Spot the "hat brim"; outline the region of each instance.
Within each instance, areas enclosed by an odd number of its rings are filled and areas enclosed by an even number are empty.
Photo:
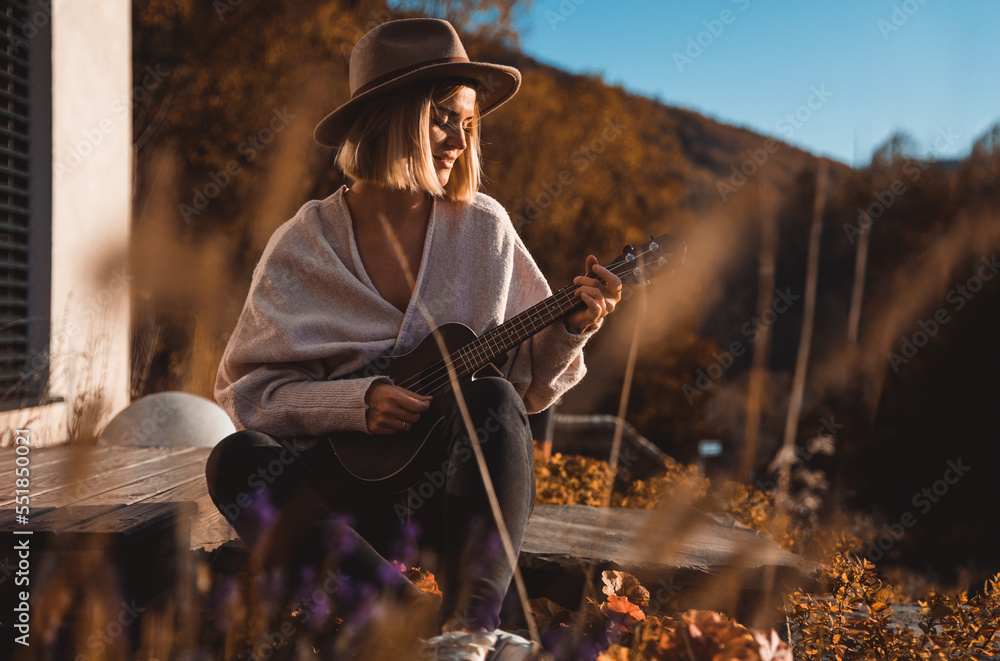
[[[498,107],[512,97],[519,88],[521,80],[520,72],[513,67],[479,62],[448,62],[433,64],[413,70],[359,94],[329,114],[318,123],[314,131],[314,139],[323,146],[337,147],[342,143],[346,133],[367,101],[412,83],[437,78],[467,78],[477,82],[480,95],[480,116],[485,115]]]

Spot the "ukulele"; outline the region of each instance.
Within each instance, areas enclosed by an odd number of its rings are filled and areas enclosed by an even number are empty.
[[[357,479],[389,491],[404,491],[418,482],[428,464],[427,458],[443,456],[445,448],[437,447],[444,438],[440,431],[450,399],[451,384],[449,364],[459,381],[468,380],[482,370],[503,364],[509,351],[574,310],[586,305],[574,294],[579,287],[573,283],[480,336],[463,323],[445,323],[430,333],[411,351],[397,356],[381,357],[352,375],[386,375],[393,384],[422,395],[433,395],[431,407],[421,415],[420,420],[407,430],[375,438],[365,432],[337,432],[327,437],[344,468]],[[675,253],[682,259],[687,245],[665,233],[636,248],[630,245],[606,268],[628,285],[648,284],[650,279],[672,264]],[[438,339],[443,342],[446,352],[441,351]],[[586,277],[597,278],[592,272]]]

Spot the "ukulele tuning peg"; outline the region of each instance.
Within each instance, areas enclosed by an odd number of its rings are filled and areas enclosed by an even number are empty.
[[[631,244],[624,246],[623,252],[625,256],[625,261],[630,262],[635,260],[635,249]]]
[[[655,239],[654,235],[650,233],[648,236],[650,241],[649,240],[649,244],[650,250],[656,251],[659,247],[655,240]]]

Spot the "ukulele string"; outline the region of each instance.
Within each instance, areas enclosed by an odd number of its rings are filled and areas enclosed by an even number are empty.
[[[433,363],[423,370],[396,385],[420,394],[428,394],[438,391],[446,385],[449,380],[446,362],[442,359]],[[580,286],[574,284],[561,289],[551,297],[556,304],[557,311],[563,305],[571,301]],[[636,268],[633,264],[654,249],[646,249],[636,255],[634,260],[618,262],[607,269],[618,276]],[[461,376],[465,376],[468,372],[466,362],[461,354],[466,345],[447,356]],[[502,325],[517,321],[521,317],[529,314],[533,308],[529,308]],[[489,332],[475,339],[471,344],[491,337]],[[557,301],[560,297],[564,299],[561,303]],[[487,361],[478,367],[485,366]],[[622,266],[621,272],[616,272]],[[427,370],[433,370],[429,375]],[[547,309],[550,314],[553,310]]]
[[[428,394],[438,391],[450,380],[447,374],[447,366],[444,360],[439,360],[406,380],[395,384],[419,394]],[[476,350],[470,351],[463,356],[462,351],[469,345],[465,345],[457,351],[449,354],[448,358],[456,368],[460,377],[468,374],[470,361],[473,365],[479,361],[474,360]],[[557,292],[551,297],[556,304],[554,309],[559,312],[562,306],[571,301],[578,286],[572,285]],[[488,333],[478,337],[470,343],[481,342],[487,344],[494,338]],[[509,324],[517,321],[524,315],[529,317],[530,308],[504,323]],[[476,369],[486,365],[488,360],[479,365]],[[547,309],[548,314],[553,314],[553,309]],[[565,299],[560,303],[555,300],[559,298]],[[559,317],[554,316],[549,323]],[[433,370],[430,374],[427,370]]]

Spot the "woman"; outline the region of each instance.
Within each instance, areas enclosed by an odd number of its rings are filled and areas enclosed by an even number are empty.
[[[248,299],[220,366],[215,396],[242,430],[222,441],[211,455],[206,471],[213,499],[247,543],[271,566],[290,568],[296,579],[318,564],[330,547],[329,526],[338,524],[346,537],[337,544],[338,563],[352,582],[391,585],[400,596],[418,601],[420,592],[387,564],[407,530],[417,530],[419,544],[438,552],[442,566],[435,569],[443,591],[439,635],[427,641],[422,658],[483,659],[490,648],[516,647],[511,636],[497,631],[500,604],[514,572],[498,541],[498,530],[458,405],[445,404],[439,456],[427,465],[442,468],[432,487],[409,497],[358,481],[344,469],[328,442],[320,440],[304,449],[306,439],[344,432],[368,433],[373,457],[378,457],[380,439],[412,428],[430,408],[433,400],[377,374],[357,374],[381,356],[407,353],[439,323],[461,322],[481,334],[549,296],[551,292],[499,203],[478,192],[480,180],[479,119],[515,94],[521,77],[515,68],[470,61],[452,25],[436,19],[407,19],[382,24],[361,38],[350,57],[352,99],[325,118],[314,131],[318,143],[338,148],[337,164],[353,182],[324,200],[309,202],[273,235],[255,271]],[[544,409],[584,376],[583,346],[620,299],[621,281],[590,255],[585,268],[600,278],[576,277],[582,306],[511,351],[500,378],[487,376],[462,385],[462,395],[480,440],[507,532],[517,553],[535,500],[531,439],[526,414]]]

